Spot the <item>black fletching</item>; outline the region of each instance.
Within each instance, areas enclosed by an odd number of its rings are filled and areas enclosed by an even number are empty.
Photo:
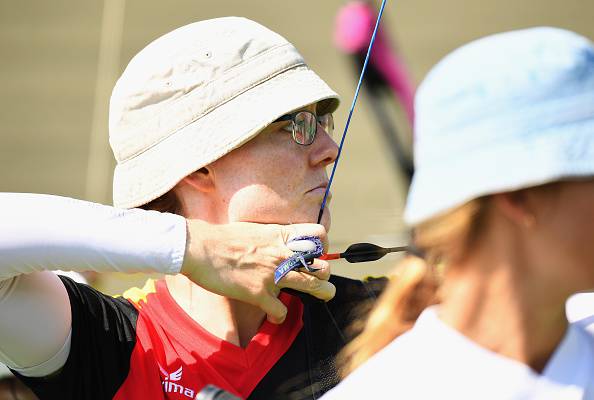
[[[368,262],[378,260],[387,254],[392,252],[405,251],[407,250],[407,246],[385,248],[369,243],[357,243],[348,247],[345,252],[341,253],[341,257],[352,263]]]

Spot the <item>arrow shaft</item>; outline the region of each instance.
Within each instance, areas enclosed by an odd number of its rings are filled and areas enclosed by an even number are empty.
[[[398,247],[393,247],[385,249],[387,253],[397,252],[406,251],[410,248],[407,246],[400,246]]]

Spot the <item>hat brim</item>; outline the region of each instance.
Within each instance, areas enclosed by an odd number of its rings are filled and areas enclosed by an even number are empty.
[[[159,197],[169,191],[184,177],[222,157],[258,135],[264,128],[284,114],[315,103],[319,103],[320,112],[334,112],[339,104],[338,95],[319,77],[307,67],[301,66],[286,71],[263,82],[218,107],[206,115],[179,130],[162,141],[133,158],[117,165],[114,172],[113,185],[114,206],[122,208],[132,208],[141,206]]]
[[[538,132],[538,139],[524,141],[522,135],[517,135],[517,140],[490,146],[485,146],[480,150],[469,152],[463,157],[433,168],[421,168],[415,171],[409,192],[404,218],[407,225],[416,225],[429,219],[443,214],[469,201],[485,195],[513,191],[566,179],[594,176],[594,116],[588,119],[556,126]]]
[[[6,365],[0,363],[0,379],[2,379],[10,377],[14,377],[14,376],[11,371],[10,371]]]

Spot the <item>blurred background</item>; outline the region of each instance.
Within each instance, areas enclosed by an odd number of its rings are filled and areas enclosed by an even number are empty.
[[[111,178],[114,162],[108,146],[107,119],[108,100],[114,83],[132,56],[155,38],[182,25],[199,20],[228,15],[244,16],[260,22],[293,42],[308,62],[343,98],[342,106],[335,116],[337,138],[342,132],[358,77],[353,59],[337,47],[334,38],[336,16],[347,0],[272,1],[268,0],[168,0],[108,0],[86,1],[64,0],[0,0],[0,191],[50,193],[111,204]],[[331,251],[343,251],[350,243],[366,241],[388,246],[407,243],[408,233],[401,219],[408,181],[394,156],[394,137],[400,145],[404,159],[410,158],[411,126],[401,105],[387,87],[372,94],[369,89],[362,92],[352,121],[340,166],[333,185]],[[384,35],[407,72],[410,85],[414,87],[440,58],[465,42],[496,32],[540,25],[550,25],[570,29],[594,39],[594,0],[389,0],[383,19]],[[334,263],[334,272],[355,277],[382,274],[397,262],[398,256],[390,255],[378,262],[363,264]],[[98,286],[112,294],[140,281],[142,277],[113,276],[99,281]]]

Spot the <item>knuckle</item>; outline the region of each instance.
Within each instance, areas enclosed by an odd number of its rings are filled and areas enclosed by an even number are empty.
[[[330,277],[330,274],[329,273],[325,273],[318,277],[320,278],[320,279],[324,281],[328,281]]]
[[[267,298],[268,292],[265,287],[261,286],[259,286],[253,290],[253,295],[263,301]]]

